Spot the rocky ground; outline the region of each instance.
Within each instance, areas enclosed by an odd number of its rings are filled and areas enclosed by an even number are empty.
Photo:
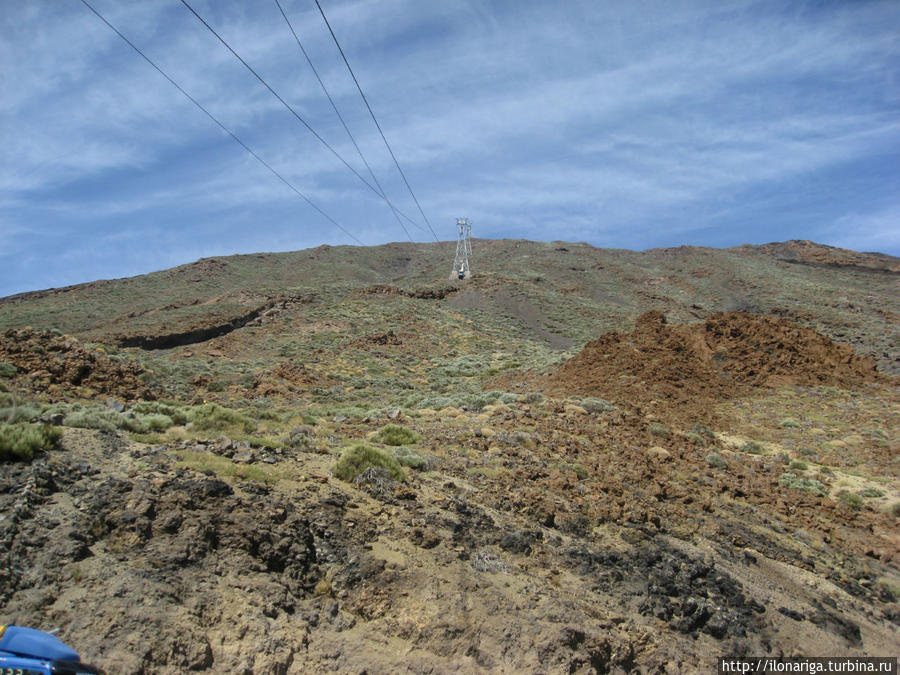
[[[834,341],[788,313],[697,312],[689,325],[659,311],[645,312],[618,330],[599,331],[581,347],[558,327],[588,306],[540,304],[546,279],[533,280],[535,297],[491,277],[469,285],[396,286],[360,276],[359,287],[333,303],[298,292],[222,295],[256,313],[207,314],[200,323],[153,323],[156,310],[135,310],[154,339],[191,341],[130,347],[84,342],[57,332],[14,327],[0,335],[0,422],[61,425],[62,439],[29,461],[0,463],[0,621],[52,630],[108,673],[709,672],[723,655],[895,655],[900,641],[900,400],[895,379],[875,367],[898,362],[878,321],[840,315],[839,331],[858,324],[870,332],[864,351]],[[891,274],[893,261],[792,242],[781,248],[740,250],[735,256],[779,256],[818,275]],[[342,480],[334,472],[340,457],[359,443],[405,463],[403,481],[376,467]],[[235,265],[207,261],[165,273],[197,285]],[[574,245],[553,245],[554,256],[573,256],[573,280],[551,279],[578,294]],[[171,311],[201,311],[204,305],[173,300]],[[674,249],[652,253],[662,261],[695,254]],[[617,296],[594,288],[584,291],[614,306]],[[402,446],[383,433],[388,424],[401,426]],[[90,292],[122,294],[115,282],[103,282]],[[477,326],[466,311],[497,315]],[[15,311],[30,312],[27,298],[19,297]]]

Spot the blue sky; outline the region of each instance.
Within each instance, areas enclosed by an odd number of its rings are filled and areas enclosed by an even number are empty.
[[[720,246],[798,239],[900,255],[900,3],[886,0],[868,2],[634,1],[320,0],[424,211],[441,240],[455,239],[455,217],[470,216],[475,237],[586,241],[597,246],[637,249],[684,244]],[[76,0],[0,0],[0,295],[143,273],[209,256],[356,243],[278,181]],[[177,0],[89,0],[102,14],[248,145],[360,241],[371,245],[408,239],[388,207],[321,145]],[[189,0],[196,10],[361,174],[366,171],[326,100],[273,0]],[[366,111],[312,0],[280,0],[391,200],[408,216],[422,221]],[[414,241],[434,241],[423,226],[408,226]]]

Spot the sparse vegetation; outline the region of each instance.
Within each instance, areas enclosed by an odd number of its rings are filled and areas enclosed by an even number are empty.
[[[234,430],[249,433],[256,430],[257,424],[250,418],[238,412],[214,403],[207,403],[195,408],[192,408],[188,414],[188,418],[196,430],[223,432]]]
[[[405,480],[405,475],[399,462],[395,458],[381,450],[372,446],[360,443],[346,449],[333,469],[334,475],[343,480],[350,482],[366,469],[374,467],[381,467],[388,471],[394,480],[401,481]]]
[[[4,422],[10,424],[22,422],[32,421],[40,415],[40,411],[31,405],[27,404],[14,404],[0,408],[0,422]]]
[[[167,416],[172,424],[182,425],[188,423],[188,411],[183,407],[174,402],[170,403],[161,401],[140,401],[131,408],[132,412],[141,415],[150,415],[154,414]]]
[[[706,438],[700,434],[693,432],[689,432],[684,436],[694,444],[701,447],[705,447],[707,444]]]
[[[661,438],[669,438],[669,432],[667,428],[660,423],[656,422],[651,422],[648,427],[649,433],[653,436]]]
[[[615,405],[603,399],[595,398],[584,398],[578,404],[588,412],[593,414],[597,414],[614,411],[618,409]]]
[[[583,464],[575,462],[552,462],[549,466],[549,468],[561,471],[570,471],[574,473],[579,480],[586,480],[590,475],[587,469]]]
[[[779,480],[779,484],[788,488],[801,490],[821,496],[827,495],[827,490],[824,484],[818,480],[809,478],[799,477],[794,473],[786,472],[781,475]]]
[[[701,423],[697,423],[692,426],[691,432],[698,434],[709,440],[715,440],[715,433],[706,425]]]
[[[766,454],[766,450],[763,445],[755,441],[749,441],[740,446],[740,451],[748,454],[759,455]]]
[[[407,428],[396,424],[388,424],[380,429],[372,438],[373,441],[387,445],[394,446],[413,445],[422,441],[422,437],[418,434]]]
[[[864,503],[863,498],[856,494],[849,492],[842,492],[837,496],[841,505],[851,510],[856,511],[860,510]]]
[[[202,451],[191,451],[185,450],[178,453],[179,461],[177,466],[190,468],[203,473],[208,473],[220,477],[231,477],[251,481],[273,484],[280,479],[288,477],[277,466],[250,464],[238,464],[225,457]]]
[[[140,584],[119,585],[122,602],[165,597],[173,578],[188,604],[220,602],[223,563],[241,584],[241,615],[235,626],[197,625],[195,612],[163,617],[188,637],[198,665],[204,660],[202,632],[216,635],[214,666],[277,671],[278,662],[253,640],[240,655],[234,633],[254,635],[318,614],[326,640],[309,621],[308,633],[325,654],[334,644],[347,668],[382,667],[336,633],[356,620],[359,636],[409,610],[441,647],[455,650],[469,634],[449,635],[437,621],[454,607],[453,582],[476,569],[511,571],[468,593],[472,621],[493,645],[521,614],[522,592],[542,603],[523,636],[549,651],[543,665],[594,663],[597,628],[590,607],[622,605],[612,649],[628,662],[600,655],[601,669],[641,669],[640,658],[688,649],[710,656],[718,638],[697,622],[757,649],[771,625],[750,603],[767,575],[766,557],[802,561],[811,581],[837,570],[836,585],[873,571],[866,594],[852,599],[859,611],[882,617],[889,601],[878,586],[881,563],[864,554],[891,550],[886,512],[900,519],[894,458],[898,412],[886,385],[878,382],[856,393],[800,384],[732,391],[730,374],[743,367],[765,377],[740,351],[676,349],[654,325],[645,342],[628,337],[644,304],[659,303],[672,330],[705,330],[684,298],[715,311],[740,267],[740,286],[763,315],[774,307],[796,312],[809,277],[842,276],[821,308],[808,308],[800,323],[858,337],[869,354],[885,344],[864,309],[842,320],[843,303],[897,313],[889,282],[876,275],[856,292],[856,271],[766,262],[754,251],[730,251],[723,276],[714,251],[610,252],[569,244],[550,266],[527,241],[516,244],[517,265],[485,255],[492,270],[463,285],[450,301],[417,298],[403,293],[359,293],[387,268],[392,279],[443,273],[446,252],[421,250],[408,262],[405,244],[363,251],[342,247],[293,255],[290,266],[254,256],[208,261],[121,284],[115,281],[4,303],[3,321],[16,321],[38,304],[51,310],[51,319],[88,340],[104,340],[103,330],[176,333],[245,314],[303,278],[317,294],[314,302],[290,305],[226,336],[163,350],[85,345],[96,357],[142,366],[158,400],[134,402],[137,391],[106,377],[73,385],[68,373],[44,383],[43,363],[64,363],[68,356],[54,348],[0,383],[17,394],[0,394],[0,423],[56,419],[130,436],[67,431],[69,457],[53,452],[33,466],[9,466],[0,512],[21,500],[27,480],[51,472],[59,494],[28,503],[38,524],[60,522],[46,531],[49,547],[32,547],[20,567],[46,570],[49,586],[16,595],[8,612],[20,611],[31,597],[55,597],[73,583],[48,555],[83,551],[82,542],[66,538],[82,521],[104,556],[81,561],[85,590],[102,595],[97,564],[141,573]],[[576,369],[557,387],[546,382],[590,341],[598,344],[599,373]],[[609,364],[604,354],[611,329],[623,333],[621,359]],[[424,614],[411,581],[436,580]],[[585,621],[560,639],[555,617],[572,615]],[[188,661],[166,630],[158,651]],[[700,356],[723,378],[698,377],[691,367]],[[7,353],[0,337],[0,362],[27,358],[27,344]],[[642,618],[628,591],[650,587]],[[801,593],[790,607],[814,617],[809,597]],[[389,266],[359,267],[359,259],[384,254]],[[187,563],[197,584],[183,589],[177,574]],[[640,630],[654,614],[665,617],[649,639]],[[816,498],[843,489],[859,496],[856,509],[852,497]],[[485,669],[502,667],[495,655],[484,653]],[[736,570],[741,577],[733,588],[722,580]],[[841,598],[827,611],[844,616]],[[426,644],[413,637],[429,668]],[[402,278],[403,289],[420,287],[417,280]],[[153,661],[148,670],[180,667]],[[23,609],[35,617],[54,608]],[[724,394],[698,401],[696,392]],[[803,650],[783,634],[786,648]]]
[[[727,460],[717,453],[709,453],[705,459],[708,464],[712,467],[718,469],[725,469],[728,465]]]
[[[31,460],[36,452],[49,450],[53,448],[61,437],[60,429],[49,425],[29,423],[15,423],[13,424],[0,424],[0,460],[6,461],[11,460],[26,461]]]
[[[406,447],[398,447],[393,452],[395,459],[402,465],[417,470],[429,470],[431,462],[428,459]]]

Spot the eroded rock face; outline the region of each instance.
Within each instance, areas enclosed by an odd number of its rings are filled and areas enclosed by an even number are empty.
[[[80,388],[88,388],[96,394],[103,394],[129,401],[140,399],[150,400],[156,398],[156,393],[139,378],[143,370],[134,362],[113,360],[101,351],[87,349],[74,338],[45,331],[27,329],[7,330],[0,337],[0,360],[13,364],[19,371],[13,380],[15,387],[23,393],[39,393],[54,400],[60,400],[71,395]]]
[[[330,521],[326,513],[299,512],[292,504],[264,495],[238,494],[228,484],[216,478],[178,471],[153,479],[100,476],[88,465],[64,461],[13,466],[5,484],[4,512],[11,502],[16,519],[7,518],[0,534],[4,561],[0,590],[3,605],[19,607],[20,624],[30,616],[68,617],[67,632],[77,636],[81,653],[95,654],[111,672],[142,672],[146,669],[174,672],[214,668],[219,672],[284,672],[303,643],[304,633],[296,624],[279,631],[279,622],[293,615],[310,595],[324,562],[340,560],[344,554],[339,525]],[[21,480],[28,488],[26,494],[14,489]]]
[[[644,406],[652,402],[663,408],[685,408],[700,413],[714,402],[746,393],[751,387],[785,384],[858,386],[878,379],[874,360],[857,354],[849,345],[835,343],[825,336],[787,320],[772,316],[759,317],[740,312],[714,314],[702,325],[670,325],[661,311],[651,311],[639,316],[632,332],[610,332],[587,344],[582,351],[565,363],[545,381],[549,392],[597,396]]]

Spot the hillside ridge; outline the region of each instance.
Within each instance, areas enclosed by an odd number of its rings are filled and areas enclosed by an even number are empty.
[[[449,280],[450,245],[393,244],[365,249],[338,247],[206,259],[149,275],[4,298],[0,313],[0,622],[55,629],[87,659],[114,673],[468,672],[497,673],[711,673],[721,655],[889,655],[900,641],[900,339],[900,302],[891,260],[802,242],[722,249],[679,247],[640,252],[602,249],[579,243],[475,240],[471,280]]]

